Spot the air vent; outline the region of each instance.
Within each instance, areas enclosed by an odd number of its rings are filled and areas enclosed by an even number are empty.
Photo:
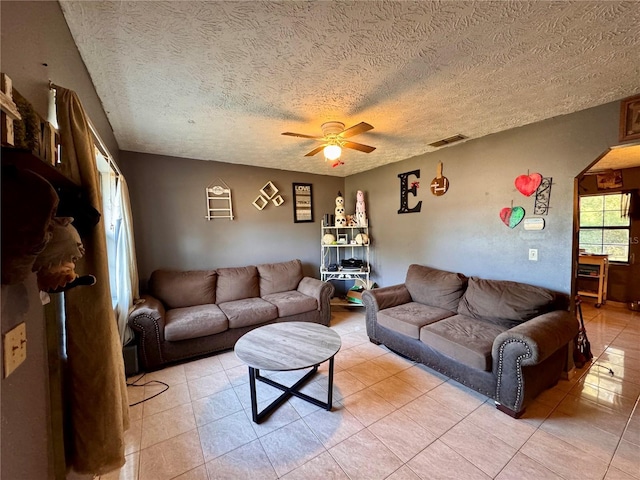
[[[435,147],[439,147],[451,144],[462,140],[468,138],[460,134],[458,134],[453,136],[434,142],[429,144],[430,146]]]

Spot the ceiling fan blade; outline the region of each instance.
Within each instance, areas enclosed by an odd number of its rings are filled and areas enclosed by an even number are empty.
[[[376,148],[377,147],[374,147],[354,142],[346,141],[347,142],[342,142],[342,146],[346,148],[348,148],[360,151],[367,153],[373,152]]]
[[[289,132],[285,132],[281,134],[283,135],[297,137],[303,138],[316,139],[322,139],[323,137],[314,136],[303,134]]]
[[[318,153],[324,149],[325,145],[322,145],[314,149],[305,155],[306,156],[312,156]]]
[[[366,132],[374,128],[374,127],[367,123],[362,122],[342,131],[342,132],[337,135],[342,138],[347,138],[359,134]]]

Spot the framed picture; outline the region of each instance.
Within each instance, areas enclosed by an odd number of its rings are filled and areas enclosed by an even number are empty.
[[[306,183],[293,183],[293,203],[294,223],[298,223],[313,222],[313,207],[312,184]]]
[[[620,112],[620,118],[619,141],[621,142],[640,139],[640,95],[636,95],[636,96],[625,99],[621,101]]]

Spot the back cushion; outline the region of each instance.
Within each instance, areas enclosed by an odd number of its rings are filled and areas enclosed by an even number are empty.
[[[301,261],[296,259],[288,262],[275,263],[258,265],[257,267],[260,278],[260,295],[263,296],[275,293],[279,293],[287,291],[296,290],[303,276]]]
[[[459,301],[464,293],[467,282],[467,277],[460,273],[454,273],[440,270],[425,266],[413,264],[409,267],[406,278],[405,283],[413,301],[420,303],[445,309],[453,312],[457,311]]]
[[[245,266],[247,267],[223,268],[217,269],[218,280],[217,283],[216,298],[218,304],[231,301],[247,298],[259,297],[259,285],[258,272],[256,266]]]
[[[208,304],[212,304],[216,302],[216,284],[217,276],[215,270],[189,271],[156,270],[151,275],[149,282],[149,290],[152,296],[160,300],[168,309],[179,308]]]
[[[458,306],[458,313],[470,317],[483,319],[508,326],[514,326],[524,322],[534,317],[556,309],[557,293],[544,288],[510,281],[487,280],[471,277],[466,291]]]

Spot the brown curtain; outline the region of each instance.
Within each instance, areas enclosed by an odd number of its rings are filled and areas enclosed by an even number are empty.
[[[93,274],[97,280],[96,286],[72,288],[65,293],[67,349],[67,370],[66,397],[70,411],[71,431],[69,441],[68,463],[79,473],[102,474],[124,465],[124,431],[129,427],[129,416],[123,358],[116,320],[111,300],[104,224],[102,220],[82,238],[86,253],[77,263],[76,270],[80,274]],[[58,87],[56,91],[56,105],[62,149],[62,163],[65,173],[84,188],[93,207],[101,211],[102,205],[92,137],[87,118],[76,92]]]

